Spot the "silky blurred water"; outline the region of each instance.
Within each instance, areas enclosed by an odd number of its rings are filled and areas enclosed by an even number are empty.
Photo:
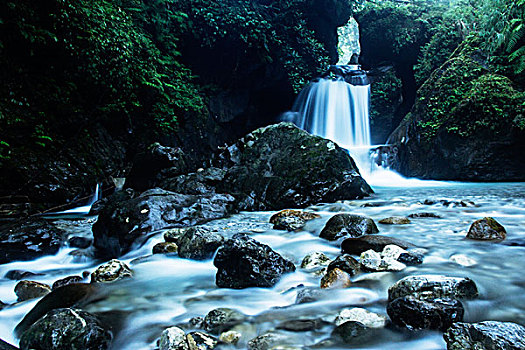
[[[322,218],[311,221],[301,232],[274,231],[268,221],[273,212],[241,213],[230,218],[213,222],[212,227],[230,237],[240,226],[255,239],[269,245],[275,250],[295,263],[298,268],[296,272],[285,276],[274,288],[222,289],[215,287],[215,269],[212,260],[201,262],[182,259],[175,256],[154,256],[133,261],[137,258],[149,255],[153,246],[162,240],[162,232],[154,233],[144,245],[120,259],[132,265],[135,275],[132,280],[118,282],[112,286],[107,299],[86,306],[89,312],[125,310],[124,325],[114,341],[114,349],[155,349],[157,340],[163,329],[171,325],[187,322],[192,317],[203,316],[216,307],[229,307],[237,309],[250,317],[240,328],[243,336],[237,348],[246,348],[247,340],[274,329],[279,322],[301,318],[320,318],[331,323],[342,308],[356,306],[386,315],[385,307],[388,287],[404,276],[416,274],[439,274],[471,277],[481,290],[479,299],[465,302],[465,322],[475,322],[485,320],[511,321],[525,325],[525,281],[522,270],[525,257],[525,183],[484,184],[447,183],[440,186],[410,188],[374,187],[376,193],[368,199],[322,204],[308,208],[320,214]],[[297,293],[302,287],[318,287],[321,277],[298,267],[306,254],[315,251],[323,252],[334,259],[340,252],[338,242],[331,243],[317,237],[331,215],[344,212],[367,215],[377,221],[388,216],[407,216],[412,213],[431,212],[443,218],[414,218],[409,225],[378,225],[381,234],[403,239],[426,249],[423,265],[410,267],[400,272],[362,274],[354,277],[355,287],[328,291],[320,301],[303,304],[295,304]],[[17,282],[2,278],[8,270],[19,269],[43,274],[29,279],[51,284],[57,279],[93,270],[99,263],[91,259],[71,256],[72,248],[64,248],[56,255],[28,262],[15,262],[0,266],[0,300],[9,304],[17,302],[13,289]],[[373,343],[359,345],[363,349],[442,349],[446,347],[440,332],[410,332],[391,329],[384,331]],[[506,228],[509,237],[503,243],[481,242],[465,239],[470,223],[485,216],[492,216]],[[17,340],[12,333],[15,326],[37,301],[30,301],[10,306],[0,311],[0,338],[16,344]],[[328,325],[318,330],[298,333],[279,331],[287,335],[287,344],[299,348],[308,348],[329,337],[333,327]],[[75,235],[89,235],[92,222],[88,221],[58,221],[59,225]],[[473,201],[475,206],[442,205],[438,203],[429,206],[422,203],[426,200]],[[461,254],[475,261],[474,266],[464,267],[450,260],[451,256]]]

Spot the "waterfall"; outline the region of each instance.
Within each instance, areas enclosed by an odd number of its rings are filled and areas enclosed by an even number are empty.
[[[363,177],[370,185],[381,186],[443,186],[443,182],[414,179],[408,179],[387,168],[377,165],[373,158],[378,156],[371,150],[381,145],[371,145],[369,114],[370,86],[366,73],[357,65],[331,66],[325,77],[311,83],[301,91],[293,106],[292,112],[285,114],[283,119],[294,122],[298,127],[311,133],[331,140],[349,151]],[[331,78],[335,75],[335,79]]]

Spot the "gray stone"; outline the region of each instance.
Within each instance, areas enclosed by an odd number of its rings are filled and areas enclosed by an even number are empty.
[[[447,331],[444,335],[448,350],[521,350],[525,349],[525,327],[511,322],[486,321],[472,324],[466,323],[454,323]]]
[[[374,328],[381,328],[385,326],[387,322],[386,316],[381,315],[374,313],[362,308],[353,308],[349,309],[342,309],[336,317],[334,322],[337,327],[344,323],[348,321],[355,321],[360,323],[367,327]]]
[[[159,346],[159,350],[190,350],[186,341],[186,334],[181,328],[177,327],[172,327],[165,329],[162,333],[160,337]]]
[[[192,227],[185,232],[178,240],[178,253],[180,257],[189,259],[202,260],[211,259],[217,250],[224,242],[224,237],[219,234],[200,227]]]
[[[330,258],[327,257],[324,253],[320,252],[314,252],[309,254],[304,257],[301,264],[301,268],[311,271],[316,271],[321,270],[327,266],[328,266],[330,262]]]
[[[277,325],[276,329],[282,329],[287,331],[296,332],[303,332],[315,330],[321,328],[325,323],[320,319],[299,319],[297,320],[289,320],[281,323]]]
[[[277,333],[267,333],[256,337],[252,339],[248,342],[248,350],[269,350],[274,348],[275,346],[288,345],[289,341],[289,337],[285,335]]]
[[[332,241],[336,240],[342,237],[359,237],[365,235],[378,233],[379,231],[377,227],[372,219],[364,216],[349,214],[336,214],[328,220],[325,226],[321,232],[319,237]]]
[[[228,308],[218,308],[209,312],[205,317],[202,326],[206,331],[218,334],[218,333],[229,330],[232,327],[246,320],[246,316],[240,312],[236,310]]]
[[[91,282],[108,283],[114,282],[125,278],[129,278],[133,276],[132,270],[124,263],[118,260],[114,259],[104,264],[99,266],[91,275]]]
[[[406,268],[406,265],[395,260],[390,258],[383,259],[380,254],[373,250],[369,250],[362,253],[360,257],[360,264],[363,271],[371,272],[390,271],[400,271]]]
[[[273,215],[270,219],[270,223],[274,224],[274,229],[293,231],[300,229],[305,225],[307,221],[320,217],[320,215],[314,213],[301,211],[297,210],[285,209]]]
[[[477,240],[484,240],[501,241],[506,238],[506,231],[504,227],[500,224],[493,218],[489,217],[484,218],[476,221],[471,225],[467,234],[467,238]]]
[[[54,290],[65,285],[71,284],[74,283],[78,283],[82,282],[84,278],[80,276],[69,276],[58,280],[53,283],[52,288]]]
[[[439,275],[421,275],[417,276],[409,276],[401,279],[388,289],[388,298],[390,301],[402,297],[412,295],[419,299],[457,298],[462,299],[472,299],[478,296],[478,292],[476,284],[470,278],[450,277]]]
[[[335,259],[328,265],[327,272],[328,272],[336,268],[338,268],[343,271],[347,273],[351,276],[354,276],[358,274],[360,270],[360,265],[358,261],[354,258],[348,254],[344,254],[339,256]]]
[[[344,343],[351,344],[360,344],[368,341],[371,334],[370,329],[361,323],[356,321],[347,321],[336,327],[332,332],[332,336],[335,337],[341,338]]]
[[[393,216],[395,217],[390,217],[382,219],[378,222],[381,224],[398,225],[402,225],[409,224],[411,223],[409,219],[405,217]]]

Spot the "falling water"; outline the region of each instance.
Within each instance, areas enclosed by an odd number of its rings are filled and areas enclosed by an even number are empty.
[[[346,66],[332,66],[332,70],[342,74],[346,78],[340,77],[335,80],[327,78],[319,80],[310,84],[301,91],[294,105],[292,113],[286,117],[294,122],[299,127],[313,134],[332,140],[340,146],[348,150],[354,159],[362,175],[369,184],[377,186],[444,186],[443,182],[414,179],[408,179],[389,169],[376,164],[370,151],[379,145],[371,145],[369,114],[370,86],[364,72],[360,70],[358,65],[350,65]],[[345,79],[353,83],[347,83]]]
[[[51,214],[60,215],[66,214],[65,215],[71,214],[80,215],[88,215],[90,211],[93,204],[101,198],[99,185],[97,182],[94,193],[90,199],[85,205],[67,210]]]

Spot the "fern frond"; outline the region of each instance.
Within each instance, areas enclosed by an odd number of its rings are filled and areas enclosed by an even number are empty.
[[[525,26],[522,21],[521,23],[516,26],[510,31],[508,40],[507,45],[507,52],[509,52],[513,50],[519,42],[525,35]]]

